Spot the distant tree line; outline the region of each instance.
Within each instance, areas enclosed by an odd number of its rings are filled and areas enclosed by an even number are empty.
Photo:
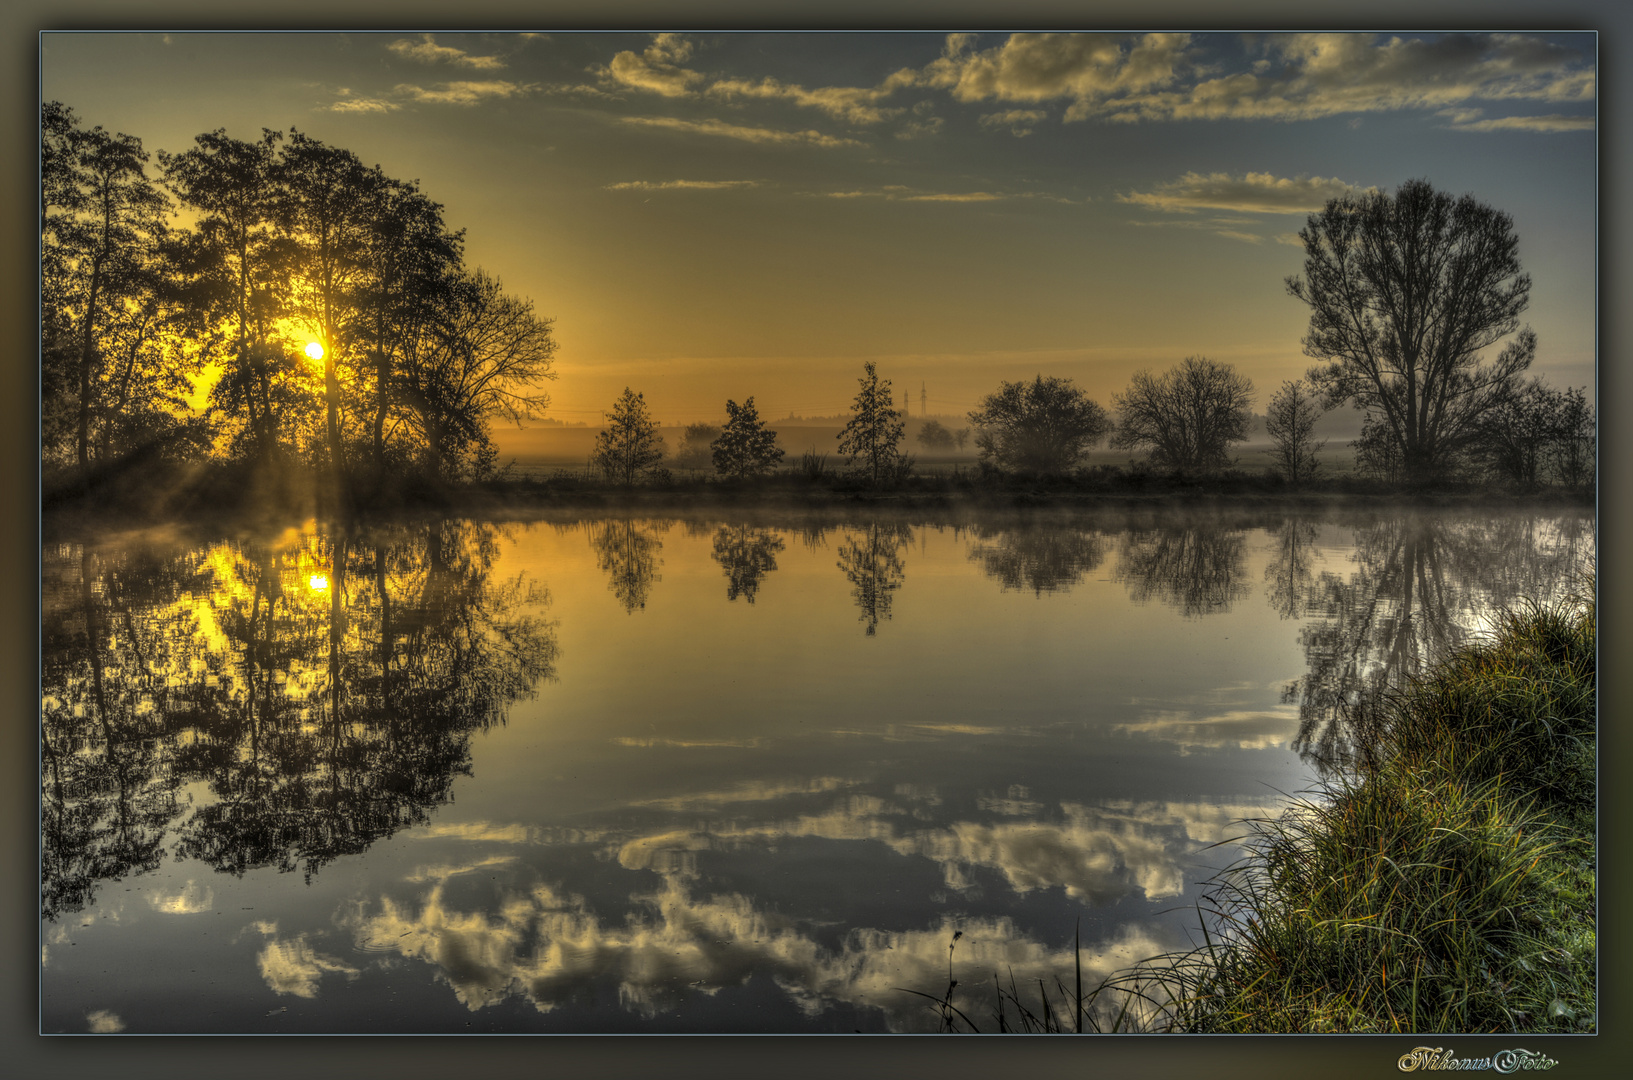
[[[1521,271],[1511,217],[1465,196],[1457,200],[1416,179],[1397,190],[1331,200],[1300,233],[1306,256],[1304,274],[1287,279],[1288,292],[1312,308],[1304,352],[1322,363],[1273,394],[1264,417],[1271,469],[1295,486],[1317,478],[1325,441],[1314,434],[1323,413],[1346,404],[1363,412],[1361,437],[1351,444],[1358,472],[1391,482],[1417,485],[1455,479],[1501,479],[1529,485],[1550,481],[1579,488],[1595,477],[1596,419],[1583,387],[1559,391],[1523,377],[1537,353],[1536,335],[1517,321],[1528,303],[1530,278]],[[1149,464],[1187,474],[1207,474],[1237,465],[1230,451],[1253,431],[1253,385],[1232,367],[1197,355],[1160,374],[1138,371],[1108,412],[1068,379],[1039,375],[1031,382],[1004,382],[967,416],[972,427],[953,432],[933,418],[921,424],[917,439],[928,452],[961,448],[972,429],[981,467],[989,472],[1041,476],[1067,474],[1103,439],[1111,449],[1145,450]],[[856,476],[878,486],[909,476],[913,460],[901,452],[904,414],[893,406],[890,385],[869,362],[838,446]],[[676,465],[747,477],[774,467],[782,454],[743,457],[742,445],[771,446],[776,434],[728,401],[728,427],[697,423],[688,428]],[[821,458],[812,451],[801,463],[808,475],[822,476]],[[1506,341],[1494,358],[1481,354]]]
[[[441,207],[417,187],[293,129],[242,142],[219,130],[200,135],[181,153],[158,152],[156,169],[138,137],[85,127],[69,107],[49,101],[41,114],[41,299],[42,457],[46,466],[92,469],[136,458],[233,460],[276,466],[305,463],[353,486],[411,471],[439,479],[479,477],[494,464],[491,421],[531,417],[548,402],[539,383],[554,377],[552,322],[463,259],[463,232],[447,228]],[[186,400],[207,385],[203,410],[193,411]]]

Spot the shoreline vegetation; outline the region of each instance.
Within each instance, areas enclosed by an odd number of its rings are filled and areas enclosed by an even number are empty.
[[[1327,778],[1276,817],[1245,822],[1247,855],[1208,881],[1201,904],[1203,944],[1191,951],[1155,957],[1113,974],[1084,994],[1080,974],[1029,990],[1003,986],[999,972],[955,972],[949,948],[949,987],[939,998],[915,989],[942,1017],[942,1031],[1245,1033],[1592,1033],[1596,1031],[1596,601],[1591,572],[1578,593],[1554,605],[1530,603],[1502,615],[1489,639],[1454,652],[1374,709],[1350,719],[1366,727],[1372,752],[1349,772]],[[957,995],[958,974],[977,989]]]
[[[40,475],[41,508],[47,517],[145,524],[205,519],[286,521],[291,518],[366,518],[430,513],[485,517],[564,510],[626,511],[692,509],[900,509],[938,513],[971,510],[1062,510],[1215,503],[1228,506],[1279,505],[1314,508],[1407,503],[1432,506],[1531,505],[1594,506],[1597,494],[1592,486],[1455,482],[1414,485],[1339,474],[1293,485],[1274,472],[1239,469],[1206,472],[1099,464],[1064,475],[1028,475],[959,467],[946,472],[909,475],[884,485],[840,471],[795,469],[745,478],[665,473],[632,485],[610,481],[593,472],[562,469],[545,476],[521,477],[502,469],[484,480],[431,481],[415,474],[353,483],[339,497],[320,471],[287,466],[273,470],[246,463],[134,463],[113,469],[52,469]]]

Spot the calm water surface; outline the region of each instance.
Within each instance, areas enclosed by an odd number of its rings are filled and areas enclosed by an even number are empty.
[[[1073,931],[1081,925],[1086,980],[1195,940],[1200,882],[1236,856],[1241,819],[1267,813],[1360,748],[1346,718],[1385,686],[1486,625],[1494,606],[1564,591],[1595,544],[1588,512],[1375,512],[1296,517],[1279,512],[913,519],[884,516],[575,517],[505,524],[437,520],[342,532],[314,523],[271,537],[103,536],[48,543],[43,561],[41,1012],[44,1032],[825,1032],[934,1030],[938,1015],[903,988],[942,992],[952,936],[962,1004],[987,1017],[992,976],[1071,981]]]

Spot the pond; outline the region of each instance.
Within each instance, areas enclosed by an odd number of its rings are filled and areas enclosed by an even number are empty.
[[[1589,510],[1182,511],[1140,508],[1092,513],[564,513],[531,521],[411,520],[343,530],[311,521],[276,535],[196,535],[177,530],[50,539],[42,551],[41,1030],[47,1032],[933,1032],[941,1018],[925,998],[959,979],[958,1002],[978,1023],[991,1016],[995,979],[1055,995],[1074,979],[1074,935],[1081,935],[1084,980],[1199,942],[1201,883],[1240,854],[1241,820],[1267,814],[1366,747],[1352,718],[1433,655],[1481,631],[1499,606],[1566,592],[1595,549]]]

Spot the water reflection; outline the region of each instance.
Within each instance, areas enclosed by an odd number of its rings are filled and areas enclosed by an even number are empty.
[[[1318,526],[1314,520],[1293,516],[1285,519],[1271,530],[1274,546],[1272,557],[1266,568],[1264,576],[1267,601],[1282,619],[1302,619],[1307,613],[1316,590],[1312,567],[1321,558],[1316,549]]]
[[[1106,537],[1100,532],[1059,525],[1045,525],[1025,528],[995,529],[976,527],[977,540],[970,546],[969,557],[980,564],[987,575],[998,580],[1005,590],[1031,590],[1036,595],[1070,588],[1099,567],[1107,556],[1108,544]]]
[[[90,904],[98,883],[158,867],[169,833],[176,854],[237,875],[262,865],[311,873],[412,823],[446,800],[453,777],[468,771],[470,734],[503,719],[508,707],[554,673],[554,630],[537,613],[547,596],[523,578],[496,578],[497,528],[462,522],[437,522],[350,535],[315,530],[273,543],[225,541],[181,553],[166,544],[124,544],[105,554],[91,545],[64,545],[45,552],[42,627],[47,645],[42,680],[42,913],[48,920]],[[176,795],[186,785],[209,792],[184,804]]]
[[[591,523],[587,526],[590,546],[596,557],[599,568],[610,576],[608,588],[628,613],[645,607],[654,582],[662,579],[656,570],[662,563],[660,556],[663,546],[660,534],[668,530],[670,522],[642,522],[614,519]]]
[[[1116,578],[1124,583],[1136,604],[1156,599],[1179,609],[1186,618],[1223,612],[1251,593],[1245,578],[1246,533],[1241,529],[1217,522],[1193,522],[1182,519],[1174,524],[1127,531],[1121,541]]]
[[[852,596],[866,625],[865,634],[874,637],[879,621],[890,619],[893,595],[905,581],[904,553],[912,540],[912,528],[900,522],[874,522],[848,530],[838,549],[838,566],[852,586]]]
[[[545,1014],[612,983],[623,1010],[648,1018],[681,1008],[689,997],[768,978],[809,1017],[840,1006],[879,1008],[893,1031],[923,1027],[916,1000],[894,988],[939,985],[953,929],[962,931],[957,962],[971,980],[1013,967],[1020,979],[1053,978],[1071,967],[1070,953],[1044,944],[1006,917],[973,914],[919,929],[826,928],[699,865],[705,855],[715,867],[768,852],[817,849],[824,864],[861,858],[867,846],[939,865],[948,887],[969,902],[986,892],[1058,890],[1093,909],[1133,896],[1157,901],[1180,896],[1197,850],[1232,837],[1234,821],[1263,807],[1153,802],[1047,803],[1020,786],[981,800],[982,817],[929,824],[921,818],[943,802],[932,789],[876,795],[863,782],[822,779],[703,792],[661,804],[666,814],[644,831],[553,837],[492,826],[475,831],[511,841],[495,851],[491,843],[410,874],[402,888],[336,915],[363,953],[385,952],[430,963],[464,1006],[474,1012],[518,995]],[[1085,940],[1084,973],[1095,978],[1176,945],[1171,932],[1134,922],[1099,941]],[[572,846],[586,846],[639,883],[621,904],[593,900],[550,870]]]
[[[775,556],[784,549],[784,541],[771,530],[740,524],[720,527],[713,537],[713,557],[724,569],[728,579],[727,600],[734,601],[740,596],[752,605],[763,576],[777,568]]]
[[[1306,590],[1310,609],[1325,614],[1323,621],[1306,626],[1299,635],[1307,666],[1305,674],[1286,688],[1283,701],[1299,705],[1299,728],[1293,746],[1307,760],[1325,770],[1345,766],[1363,757],[1374,741],[1380,706],[1388,694],[1434,659],[1461,645],[1493,612],[1521,600],[1557,596],[1568,588],[1593,551],[1593,526],[1589,518],[1524,515],[1474,518],[1417,512],[1369,519],[1354,529],[1354,571],[1347,576],[1325,571]],[[1293,572],[1272,568],[1278,578],[1294,579]],[[1284,543],[1283,556],[1291,561],[1292,549]]]
[[[1491,605],[1558,593],[1594,544],[1589,517],[1435,513],[1310,516],[1102,516],[909,523],[880,516],[585,520],[524,533],[472,522],[412,522],[350,533],[309,527],[276,540],[136,541],[51,545],[43,559],[42,900],[49,973],[68,1023],[151,1031],[155,1012],[133,996],[67,1002],[138,934],[165,933],[179,968],[152,981],[237,977],[293,1016],[309,1002],[351,1017],[412,997],[428,1029],[505,1001],[499,1024],[590,1030],[719,1024],[774,1014],[779,1027],[933,1029],[936,1016],[896,987],[940,989],[953,930],[965,987],[1012,967],[1021,982],[1071,972],[1071,926],[1083,917],[1088,978],[1170,948],[1196,881],[1233,852],[1203,850],[1236,835],[1239,821],[1307,774],[1288,747],[1323,768],[1365,752],[1367,702],[1482,625]],[[678,637],[703,658],[717,629],[752,645],[756,678],[739,687],[695,659],[682,679],[628,680],[628,643],[640,670],[659,670]],[[553,565],[576,662],[527,722],[480,738],[556,672],[557,644],[543,589],[505,566]],[[195,925],[246,907],[230,956],[209,958]],[[221,879],[261,869],[304,872],[312,889]],[[615,613],[646,607],[667,558],[674,598],[631,623]],[[1195,666],[1165,659],[1165,633],[1197,643]],[[893,612],[911,557],[925,597]],[[186,865],[122,892],[104,883],[160,870],[167,858]],[[895,615],[890,642],[862,642],[856,620],[871,634]],[[736,599],[758,605],[752,626],[728,615]],[[866,670],[885,644],[903,661]],[[449,991],[395,995],[434,978]]]

